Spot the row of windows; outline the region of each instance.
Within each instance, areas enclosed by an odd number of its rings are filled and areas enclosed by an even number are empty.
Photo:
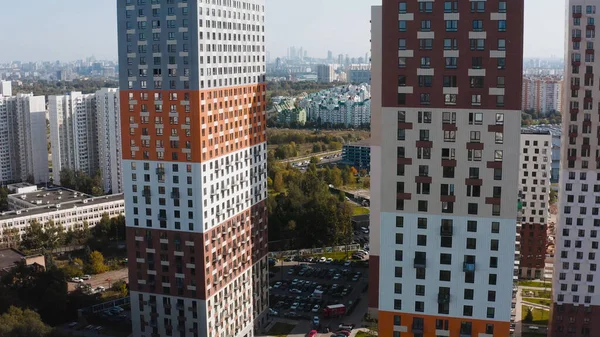
[[[458,32],[458,20],[445,20],[445,32]],[[472,20],[472,31],[479,32],[484,32],[483,20]],[[423,32],[427,32],[431,31],[431,20],[422,20],[421,22],[419,31]],[[497,20],[497,32],[506,32],[506,20]],[[399,20],[398,22],[399,32],[407,32],[408,21],[404,20]]]
[[[473,112],[469,112],[468,117],[468,125],[483,125],[484,117],[484,113]],[[418,111],[418,123],[430,124],[432,121],[434,112],[428,111]],[[442,112],[441,116],[443,124],[456,124],[456,112]],[[504,113],[495,113],[495,125],[504,125]],[[406,111],[397,111],[397,119],[398,123],[406,123]]]
[[[482,51],[486,50],[486,39],[469,39],[470,49],[472,51]],[[434,39],[422,38],[424,39],[418,39],[419,43],[419,50],[433,50],[434,46]],[[458,46],[457,39],[444,39],[444,50],[458,50]],[[496,46],[496,50],[502,51],[506,51],[506,39],[497,39]],[[398,38],[398,50],[407,50],[407,38]]]
[[[458,94],[443,94],[444,101],[444,105],[456,105],[458,101]],[[482,98],[484,96],[480,94],[471,94],[471,106],[479,106],[485,103]],[[431,105],[431,93],[419,93],[419,101],[421,105]],[[488,95],[495,98],[495,107],[505,107],[505,95]],[[406,97],[411,94],[402,93],[398,93],[397,100],[397,105],[406,105]]]
[[[486,12],[486,1],[470,1],[470,13],[482,13]],[[455,0],[450,1],[444,1],[444,13],[459,13],[459,1]],[[432,13],[433,11],[434,4],[433,0],[429,1],[419,1],[419,12],[424,13]],[[498,1],[498,7],[493,9],[500,13],[506,13],[507,7],[507,1]],[[404,14],[408,13],[408,3],[405,1],[400,1],[398,10],[400,14]],[[413,4],[411,2],[411,7]]]

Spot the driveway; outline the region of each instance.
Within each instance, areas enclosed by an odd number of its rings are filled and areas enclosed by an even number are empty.
[[[90,280],[83,282],[90,284],[93,289],[99,286],[103,286],[108,289],[115,281],[122,280],[128,282],[128,269],[126,268],[117,270],[111,271],[96,275],[92,275]],[[68,291],[74,291],[76,288],[76,283],[68,282]]]

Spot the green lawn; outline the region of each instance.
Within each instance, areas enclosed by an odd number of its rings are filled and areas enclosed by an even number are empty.
[[[552,283],[550,282],[545,282],[535,281],[531,281],[523,280],[525,281],[520,281],[518,284],[521,286],[529,287],[533,287],[546,288],[551,289],[552,287]]]
[[[528,302],[546,306],[550,306],[552,302],[550,299],[546,299],[530,298],[523,298],[523,302]]]
[[[293,330],[295,326],[294,325],[278,322],[277,321],[266,334],[270,336],[285,337]]]
[[[370,210],[368,208],[356,206],[354,207],[353,208],[353,216],[359,215],[363,215],[370,214]]]
[[[356,337],[374,337],[377,335],[370,334],[366,332],[360,331],[356,334]]]
[[[320,257],[331,258],[335,260],[346,259],[351,259],[352,253],[353,255],[354,251],[348,251],[348,255],[347,256],[345,251],[341,251],[339,252],[332,252],[314,255],[316,257]]]
[[[549,311],[547,310],[543,310],[535,308],[534,308],[532,312],[533,316],[533,321],[528,323],[522,322],[525,324],[546,325],[548,325],[549,315]],[[524,321],[528,311],[528,306],[524,305],[522,305],[522,320]]]

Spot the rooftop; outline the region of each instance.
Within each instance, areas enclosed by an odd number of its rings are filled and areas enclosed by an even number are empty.
[[[357,146],[366,147],[370,147],[371,143],[371,139],[369,137],[368,139],[364,139],[359,141],[348,144],[350,146]]]
[[[0,271],[9,269],[13,267],[16,263],[22,260],[25,256],[25,255],[13,249],[1,249],[0,252]]]
[[[51,202],[49,204],[33,205],[30,207],[14,211],[0,213],[0,221],[22,216],[31,216],[62,210],[86,206],[98,205],[110,202],[120,201],[124,200],[124,194],[118,194],[96,197],[92,197],[88,195],[65,189],[63,189],[63,194],[58,194],[54,193],[41,198],[42,200]],[[38,193],[46,194],[49,190],[43,190],[28,194],[33,194],[36,199]],[[64,193],[64,190],[70,191],[70,194]],[[78,197],[74,197],[74,193],[78,193]],[[57,199],[60,195],[61,199]],[[21,195],[15,195],[18,197]]]
[[[37,190],[37,191],[19,194],[13,194],[9,196],[9,198],[18,199],[20,205],[27,204],[25,208],[42,206],[43,205],[57,204],[72,201],[92,198],[92,196],[79,192],[62,187],[56,187],[56,188]]]
[[[550,130],[546,129],[521,129],[521,134],[528,134],[547,135],[551,135],[551,134]]]

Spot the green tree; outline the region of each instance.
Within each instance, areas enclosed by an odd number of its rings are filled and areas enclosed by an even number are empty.
[[[313,164],[317,164],[321,161],[320,160],[318,157],[314,156],[313,155],[310,159],[310,163]]]
[[[524,322],[528,323],[532,323],[533,321],[533,313],[531,307],[527,307],[527,311],[526,315],[524,319]]]
[[[34,311],[27,309],[24,310],[17,307],[11,306],[7,312],[0,316],[0,336],[5,337],[44,337],[50,334],[52,329],[42,321],[40,315]]]
[[[25,249],[31,250],[38,249],[42,248],[44,243],[44,236],[43,227],[40,223],[35,220],[31,220],[29,224],[30,225],[25,228],[25,232],[22,239],[21,246]]]
[[[275,174],[275,178],[273,182],[273,188],[275,191],[279,193],[283,192],[285,188],[283,180],[283,176],[282,172],[278,172]]]
[[[94,274],[99,274],[107,271],[109,267],[105,264],[104,260],[104,256],[98,251],[94,251],[90,254],[89,259],[89,271]]]
[[[342,186],[344,183],[344,181],[342,177],[342,172],[336,165],[331,171],[331,173],[330,182],[333,186],[338,187]]]
[[[363,188],[368,189],[370,188],[370,177],[364,177],[362,180],[362,182]]]
[[[549,202],[551,205],[556,203],[558,199],[558,192],[556,189],[552,188],[550,188],[549,197]]]
[[[9,210],[8,197],[9,192],[8,188],[4,187],[0,187],[0,212],[8,211]]]

